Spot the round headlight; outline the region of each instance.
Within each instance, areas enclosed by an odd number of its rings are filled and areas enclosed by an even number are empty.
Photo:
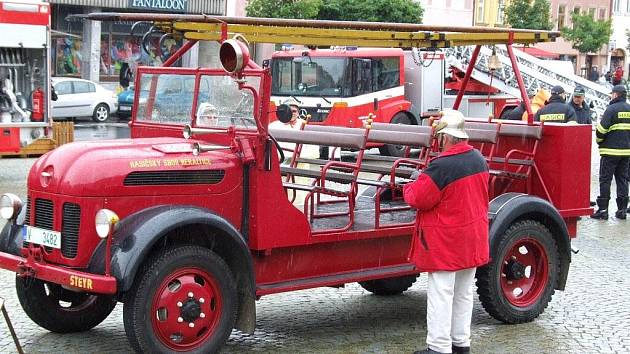
[[[101,238],[107,238],[115,224],[120,220],[117,214],[110,210],[106,209],[102,209],[97,212],[95,220],[95,226],[97,235]]]
[[[1,196],[0,199],[0,217],[9,220],[17,216],[22,208],[23,203],[19,197],[10,193],[8,193]]]

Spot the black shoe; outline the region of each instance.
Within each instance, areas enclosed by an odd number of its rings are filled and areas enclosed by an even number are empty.
[[[429,348],[426,349],[421,351],[416,351],[412,354],[442,354],[442,353],[435,351]]]
[[[593,207],[591,206],[595,206],[598,204],[594,201],[590,201],[590,206]]]
[[[615,216],[618,219],[626,220],[626,210],[624,209],[625,210],[620,210],[616,211]]]
[[[452,353],[455,354],[470,354],[470,347],[461,347],[453,345],[452,348]]]
[[[594,213],[589,217],[593,219],[607,220],[609,216],[607,210],[598,210],[598,211]]]

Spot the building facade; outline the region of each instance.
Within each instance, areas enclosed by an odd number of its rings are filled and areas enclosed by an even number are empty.
[[[50,0],[52,11],[52,76],[75,76],[97,81],[118,81],[120,69],[124,65],[160,65],[165,58],[177,49],[182,43],[172,39],[167,39],[160,44],[160,37],[157,33],[146,42],[148,51],[142,48],[142,35],[149,30],[148,25],[137,27],[133,37],[131,33],[132,22],[105,22],[76,19],[67,19],[69,15],[96,12],[143,12],[224,15],[228,12],[228,5],[233,7],[229,12],[233,15],[237,15],[236,7],[243,1],[240,0]],[[200,53],[205,52],[204,48],[194,48],[185,59],[186,64],[196,65],[201,57]]]
[[[459,25],[464,26],[471,26],[473,23],[473,10],[474,0],[418,0],[424,10],[422,23],[428,25],[442,25],[455,22]]]
[[[630,49],[630,43],[628,39],[628,31],[630,31],[630,0],[612,0],[612,9],[613,31],[611,38],[610,45],[611,50],[610,53],[611,58],[610,59],[611,68],[614,69],[618,66],[621,66],[624,70],[624,78],[628,79],[630,70],[630,64],[628,58],[628,52]]]
[[[502,27],[506,26],[505,10],[509,4],[509,0],[475,0],[474,9],[474,26],[498,27]]]

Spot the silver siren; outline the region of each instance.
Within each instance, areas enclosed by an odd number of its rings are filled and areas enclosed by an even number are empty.
[[[227,146],[217,145],[213,145],[205,144],[193,143],[192,146],[192,152],[194,156],[198,156],[200,153],[205,152],[219,150],[231,149]]]
[[[185,125],[184,129],[183,130],[183,137],[186,139],[190,139],[193,135],[197,135],[212,134],[219,133],[222,131],[218,130],[203,128],[194,128],[189,125]]]

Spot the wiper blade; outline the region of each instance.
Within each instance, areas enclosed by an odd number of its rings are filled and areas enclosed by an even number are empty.
[[[329,104],[333,103],[327,99],[322,95],[322,96],[319,97],[321,98],[326,102]]]

